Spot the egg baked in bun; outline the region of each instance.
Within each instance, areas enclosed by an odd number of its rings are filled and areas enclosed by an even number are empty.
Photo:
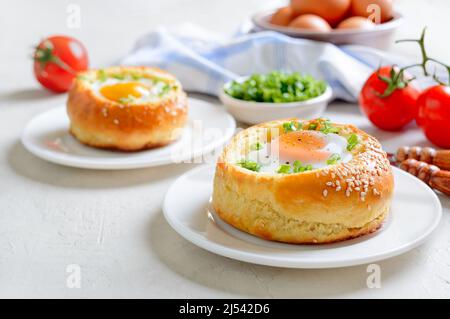
[[[353,238],[376,231],[382,224],[389,211],[394,184],[390,164],[379,142],[373,137],[351,125],[336,124],[324,119],[305,121],[294,118],[269,122],[251,127],[237,134],[224,149],[216,165],[212,203],[215,212],[226,222],[243,231],[268,240],[301,244],[329,243]]]
[[[160,69],[145,67],[112,67],[99,70],[89,70],[78,75],[69,93],[67,104],[67,112],[70,119],[70,131],[80,142],[94,147],[127,151],[133,151],[157,147],[171,143],[179,137],[187,119],[188,104],[187,97],[180,84],[174,76]]]

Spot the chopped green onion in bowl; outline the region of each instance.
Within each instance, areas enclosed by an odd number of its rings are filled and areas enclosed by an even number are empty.
[[[326,82],[316,79],[309,75],[302,75],[297,72],[288,73],[286,72],[274,71],[267,74],[254,74],[243,81],[233,81],[224,89],[225,93],[232,97],[240,100],[249,101],[269,103],[284,103],[305,101],[320,96],[325,92],[327,88]]]

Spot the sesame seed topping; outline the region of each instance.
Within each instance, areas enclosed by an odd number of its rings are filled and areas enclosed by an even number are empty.
[[[336,192],[343,190],[348,198],[353,191],[357,192],[361,200],[365,202],[365,198],[370,191],[375,195],[381,195],[381,192],[374,188],[375,183],[378,177],[389,172],[390,168],[386,153],[381,149],[381,145],[373,138],[367,138],[362,141],[364,145],[365,150],[356,157],[352,163],[340,163],[340,165],[325,169],[316,172],[316,177],[325,176],[330,179],[324,181],[325,187],[322,192],[325,198],[332,187]]]
[[[114,124],[118,125],[119,124],[119,120],[117,119],[115,119],[113,120]]]
[[[101,113],[102,111],[103,116],[106,117],[108,116],[108,110],[106,108],[102,108]]]

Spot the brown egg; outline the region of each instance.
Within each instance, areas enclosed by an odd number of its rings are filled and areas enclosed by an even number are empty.
[[[294,15],[291,7],[284,7],[280,8],[275,12],[271,18],[270,23],[276,25],[282,26],[286,26],[292,21],[295,16]]]
[[[355,16],[353,16],[342,21],[337,27],[337,29],[349,29],[368,30],[372,29],[375,27],[375,23],[374,23],[367,18],[363,17]]]
[[[376,23],[382,23],[391,19],[393,14],[393,0],[352,0],[351,9],[353,15],[358,16],[367,17],[371,20]]]
[[[326,32],[331,31],[331,27],[326,20],[325,20],[319,16],[311,14],[304,14],[294,19],[289,25],[289,27],[297,28],[302,29],[307,29],[313,31]]]
[[[345,16],[350,9],[351,4],[351,0],[291,0],[291,6],[295,14],[315,14],[321,17],[327,21],[330,25],[335,25],[341,21]]]

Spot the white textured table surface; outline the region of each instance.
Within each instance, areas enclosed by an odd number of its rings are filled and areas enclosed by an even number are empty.
[[[261,6],[261,0],[242,0],[212,1],[208,0],[96,1],[3,1],[0,12],[0,290],[0,297],[224,297],[363,297],[450,297],[450,199],[440,196],[444,209],[442,222],[433,237],[423,245],[404,255],[381,262],[381,289],[369,289],[366,285],[366,266],[327,270],[299,270],[272,268],[248,264],[217,256],[194,246],[181,238],[166,224],[161,211],[162,199],[171,181],[194,166],[186,164],[139,170],[106,172],[68,168],[47,163],[29,154],[20,144],[19,137],[24,126],[34,115],[65,102],[65,95],[55,96],[42,90],[33,79],[29,57],[32,45],[45,35],[60,33],[76,36],[88,47],[92,66],[108,65],[128,51],[137,37],[156,26],[192,22],[223,34],[231,34],[243,20]],[[424,24],[429,26],[430,52],[450,62],[450,48],[445,40],[449,25],[450,2],[443,0],[397,0],[398,7],[406,16],[406,23],[399,32],[399,37],[416,37]],[[334,104],[329,107],[329,116],[344,116],[380,137],[386,149],[391,150],[403,144],[427,144],[419,131],[412,127],[400,137],[372,130],[355,106]],[[80,4],[82,16],[81,29],[67,29],[66,24],[68,3]],[[80,289],[68,289],[66,267],[71,264],[80,264],[82,277]],[[393,49],[412,56],[417,53],[414,47],[406,45]]]

